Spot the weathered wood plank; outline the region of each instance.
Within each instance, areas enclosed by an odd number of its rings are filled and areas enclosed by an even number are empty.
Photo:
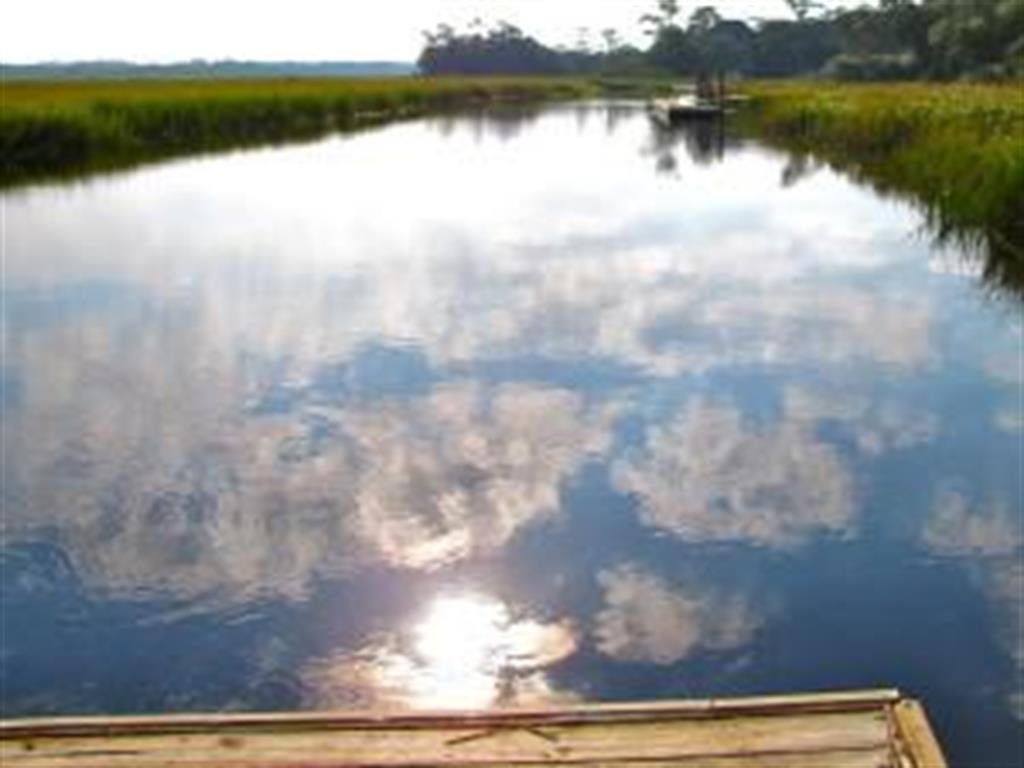
[[[0,764],[20,768],[197,768],[208,765],[229,768],[416,768],[423,766],[482,768],[525,766],[678,766],[712,768],[813,768],[945,768],[921,709],[905,708],[894,691],[853,694],[645,704],[578,706],[569,709],[474,713],[467,717],[448,713],[383,715],[373,714],[212,715],[133,718],[84,718],[6,722],[0,730]]]
[[[906,699],[896,703],[891,707],[898,752],[910,768],[947,768],[947,763],[930,726],[923,708],[918,701]]]
[[[384,723],[390,728],[444,727],[447,722],[456,727],[471,723],[544,723],[600,722],[611,720],[673,718],[681,714],[694,717],[755,713],[783,714],[801,712],[849,711],[853,709],[874,709],[900,700],[899,691],[892,689],[712,699],[678,700],[632,703],[595,704],[547,708],[420,712],[394,711],[355,712],[211,713],[134,716],[102,716],[35,718],[0,721],[0,739],[29,734],[70,735],[76,733],[88,733],[98,728],[123,732],[159,732],[237,728],[306,729],[311,726],[335,729],[358,728]]]
[[[556,759],[539,764],[543,766],[587,766],[605,768],[743,768],[882,768],[889,765],[887,750],[881,749],[868,752],[850,752],[834,751],[809,755],[748,755],[712,758],[680,759],[672,758],[664,759],[613,761],[602,760],[596,763],[563,762]],[[178,762],[134,762],[128,758],[112,763],[110,756],[95,755],[91,757],[83,756],[69,761],[37,763],[48,768],[118,768],[137,765],[147,768],[180,768],[183,764],[193,768],[198,765],[220,768],[265,768],[269,765],[279,768],[318,768],[328,764],[332,768],[377,768],[373,765],[348,762],[313,762],[306,760],[283,763],[268,763],[262,759],[252,760],[217,757],[216,761],[203,764],[185,764]],[[446,764],[415,762],[403,763],[399,768],[537,768],[538,764],[533,762],[528,763],[503,761],[488,763],[450,763]]]
[[[886,747],[888,743],[887,721],[883,712],[857,712],[789,716],[711,719],[551,726],[546,728],[509,726],[485,729],[433,729],[395,730],[372,728],[335,731],[296,731],[284,734],[255,732],[227,737],[217,733],[82,736],[35,740],[31,752],[0,751],[0,756],[12,763],[29,755],[49,759],[82,756],[98,749],[104,751],[111,765],[116,765],[113,744],[126,761],[176,761],[181,764],[202,763],[218,752],[228,756],[276,763],[302,761],[311,765],[344,762],[384,766],[405,765],[411,757],[432,764],[485,764],[514,761],[542,764],[556,758],[581,764],[601,760],[709,758],[743,754],[800,754],[840,749],[865,751]]]

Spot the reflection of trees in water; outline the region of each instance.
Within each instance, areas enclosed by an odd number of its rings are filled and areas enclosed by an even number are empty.
[[[468,132],[478,142],[488,138],[495,138],[502,142],[517,138],[546,114],[552,114],[552,108],[531,104],[497,104],[474,111],[462,110],[432,118],[426,123],[444,137],[451,137],[459,131]],[[584,133],[592,120],[603,120],[606,135],[613,135],[623,123],[635,117],[640,109],[634,103],[596,102],[557,107],[570,113],[579,131]]]
[[[1024,237],[1018,237],[1011,228],[983,230],[959,227],[944,217],[939,207],[933,206],[925,209],[929,230],[939,248],[950,247],[959,252],[967,266],[977,274],[982,286],[996,297],[1004,297],[1015,302],[1024,301]]]
[[[976,275],[983,289],[995,297],[1008,299],[1015,303],[1024,301],[1024,206],[1024,201],[1018,201],[1016,212],[1001,217],[994,211],[985,226],[965,224],[961,212],[947,208],[942,197],[927,199],[920,195],[905,192],[896,185],[881,182],[864,174],[854,173],[857,182],[867,184],[880,193],[910,200],[923,214],[927,233],[937,250],[951,250],[958,253],[963,265],[962,271],[969,271]],[[988,201],[988,206],[999,208],[998,201]],[[983,198],[984,192],[979,190],[979,199]],[[849,170],[839,165],[839,170]]]
[[[1021,212],[1021,201],[999,199],[995,193],[979,188],[977,198],[985,201],[983,210],[971,211],[956,210],[941,193],[931,190],[925,193],[908,190],[891,171],[867,171],[861,157],[842,155],[840,150],[817,153],[800,146],[784,147],[789,154],[782,174],[781,185],[788,189],[824,166],[849,175],[859,184],[867,185],[881,195],[910,201],[922,212],[928,233],[937,249],[958,251],[965,263],[962,272],[970,271],[976,275],[984,288],[996,295],[1019,301],[1024,300],[1024,216]],[[982,226],[972,223],[980,220],[986,223]]]
[[[814,174],[821,167],[812,156],[806,153],[795,152],[789,156],[782,170],[781,183],[784,188],[790,188]]]
[[[610,103],[604,106],[603,110],[605,118],[605,125],[606,135],[610,136],[615,134],[622,123],[630,120],[636,116],[639,108],[634,104],[620,104]]]
[[[718,119],[696,120],[686,121],[674,126],[668,127],[652,119],[648,139],[642,150],[642,154],[654,157],[658,173],[673,174],[678,168],[677,150],[682,147],[694,165],[706,166],[721,161],[732,144],[729,137],[725,121]]]
[[[581,134],[585,132],[590,119],[590,111],[586,109],[574,109],[573,115],[577,131]]]
[[[444,137],[452,137],[457,131],[468,132],[477,143],[489,138],[505,142],[517,137],[540,118],[544,110],[541,106],[522,104],[505,104],[491,106],[484,109],[473,111],[458,111],[428,120],[427,125],[434,128]]]
[[[577,129],[582,133],[593,123],[603,123],[605,135],[610,136],[614,135],[622,124],[632,120],[643,113],[644,108],[636,102],[595,101],[587,103],[576,104],[569,107],[573,112]]]

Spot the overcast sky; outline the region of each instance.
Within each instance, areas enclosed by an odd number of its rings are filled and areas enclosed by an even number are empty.
[[[0,61],[19,62],[108,58],[144,61],[174,61],[194,58],[276,60],[415,60],[422,45],[421,31],[445,20],[459,26],[478,16],[486,20],[506,19],[549,44],[574,43],[581,25],[591,29],[596,40],[599,30],[612,26],[628,39],[642,40],[636,19],[657,4],[654,0],[178,0],[159,2],[142,0],[5,0],[3,30],[0,34]],[[790,17],[785,0],[681,0],[683,18],[699,5],[714,4],[727,18]],[[826,5],[856,5],[858,0],[826,0]]]

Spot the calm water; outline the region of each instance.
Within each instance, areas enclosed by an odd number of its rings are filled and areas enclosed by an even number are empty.
[[[6,192],[2,665],[4,714],[396,706],[453,707],[895,686],[925,698],[947,749],[961,766],[1021,763],[1022,675],[1022,329],[1020,305],[984,290],[967,255],[932,247],[919,212],[806,162],[715,134],[661,134],[638,108],[593,105],[544,111],[427,119],[305,145],[187,160],[82,182]]]

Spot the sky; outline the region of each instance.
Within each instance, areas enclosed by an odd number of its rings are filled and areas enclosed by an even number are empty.
[[[588,27],[596,44],[601,29],[614,26],[627,41],[642,42],[637,19],[656,5],[656,0],[358,0],[175,0],[171,2],[148,2],[144,0],[6,0],[0,43],[0,60],[12,63],[109,59],[160,62],[195,59],[310,60],[415,60],[422,46],[422,31],[445,21],[461,27],[477,16],[487,21],[508,20],[547,44],[573,44],[579,37],[579,27]],[[681,0],[683,19],[699,5],[713,4],[727,18],[791,18],[785,0]],[[825,0],[828,6],[844,4],[841,0]],[[857,5],[859,0],[848,0],[847,5]]]

